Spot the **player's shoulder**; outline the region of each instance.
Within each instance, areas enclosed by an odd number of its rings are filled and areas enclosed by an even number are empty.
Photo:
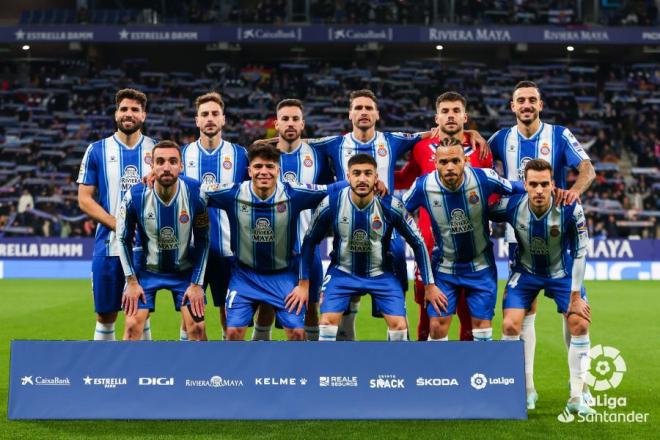
[[[278,185],[283,185],[284,189],[291,192],[316,192],[328,188],[324,185],[311,184],[301,183],[297,181],[279,181]]]
[[[307,139],[307,144],[311,146],[323,145],[343,141],[346,135],[339,135],[325,136],[317,138],[311,138]]]
[[[492,146],[501,143],[511,131],[511,130],[515,128],[515,126],[513,127],[505,127],[498,130],[491,135],[487,142],[488,144]]]
[[[129,193],[131,198],[135,200],[137,199],[141,199],[142,195],[146,192],[152,189],[147,186],[147,185],[141,182],[138,182],[138,183],[132,186],[128,192]]]
[[[378,201],[385,210],[401,215],[406,211],[405,206],[401,199],[396,196],[391,194],[387,194],[387,195],[377,198]]]
[[[377,132],[377,136],[379,134],[386,138],[394,139],[404,141],[416,141],[420,139],[422,133],[413,133],[397,131],[391,132]]]
[[[159,141],[155,139],[145,135],[143,135],[142,147],[145,148],[153,148],[158,142]]]
[[[200,186],[200,191],[203,193],[209,194],[225,192],[230,191],[238,187],[244,183],[250,183],[250,181],[247,181],[240,184],[230,182],[224,183],[202,183]]]
[[[201,183],[198,181],[187,176],[181,175],[179,175],[179,178],[188,189],[195,191],[199,191],[201,187]]]

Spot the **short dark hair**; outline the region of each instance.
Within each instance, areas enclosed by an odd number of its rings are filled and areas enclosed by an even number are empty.
[[[200,96],[196,98],[195,103],[196,111],[198,111],[200,106],[205,103],[210,102],[214,102],[218,104],[221,108],[223,112],[225,107],[222,98],[220,94],[216,92],[210,92]]]
[[[261,158],[262,159],[279,163],[280,157],[280,152],[274,144],[270,143],[252,144],[248,151],[248,162],[251,163],[257,158]]]
[[[523,81],[518,82],[515,86],[513,90],[512,95],[516,92],[515,91],[521,88],[534,88],[538,90],[539,96],[541,96],[541,92],[537,84],[532,81],[527,80],[523,80]]]
[[[452,91],[448,91],[443,93],[437,97],[435,104],[436,110],[441,102],[451,102],[460,101],[465,109],[467,104],[467,100],[464,96],[457,92]]]
[[[280,110],[281,108],[286,107],[296,107],[300,108],[301,112],[304,110],[303,107],[303,103],[301,100],[292,98],[282,99],[277,105],[276,108],[276,112]]]
[[[173,148],[177,150],[180,160],[182,157],[181,149],[180,147],[176,142],[169,140],[165,140],[158,142],[153,148],[151,154],[152,154],[152,158],[155,158],[155,153],[157,149]]]
[[[356,90],[351,92],[349,96],[349,109],[352,109],[352,103],[356,98],[363,97],[369,98],[373,101],[377,108],[378,105],[377,98],[373,91],[372,91],[368,89],[359,89],[361,90]]]
[[[460,140],[450,136],[442,138],[439,142],[438,141],[437,147],[451,147],[453,146],[462,145],[461,141]]]
[[[367,164],[371,165],[375,168],[377,168],[377,163],[373,156],[364,153],[360,153],[353,156],[349,159],[348,164],[348,169],[354,165]]]
[[[143,111],[146,111],[147,99],[146,95],[142,92],[138,90],[130,88],[126,88],[120,90],[116,93],[115,98],[116,107],[119,108],[121,101],[125,99],[129,99],[137,101],[140,105]]]
[[[543,159],[532,159],[527,162],[525,166],[524,173],[525,179],[529,170],[542,171],[549,170],[552,177],[552,170],[553,172],[552,166],[549,162]]]

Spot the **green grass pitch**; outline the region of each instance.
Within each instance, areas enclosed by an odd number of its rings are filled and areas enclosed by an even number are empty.
[[[6,419],[7,409],[9,340],[16,339],[82,340],[93,336],[93,304],[88,280],[0,280],[0,409],[3,415],[0,421],[0,438],[107,438],[118,439],[167,438],[258,438],[263,439],[286,438],[342,438],[494,438],[559,437],[612,439],[628,437],[643,438],[658,438],[660,410],[659,384],[660,348],[660,283],[651,281],[607,281],[587,282],[594,321],[591,331],[592,345],[601,344],[618,348],[627,363],[627,371],[620,386],[607,392],[609,396],[626,397],[626,407],[606,411],[649,413],[646,423],[560,423],[557,418],[568,396],[566,354],[561,334],[561,321],[554,308],[554,302],[541,297],[537,319],[536,386],[540,395],[537,410],[531,412],[528,421],[305,421],[280,422],[262,421],[47,421],[10,421]],[[178,339],[178,317],[172,310],[170,294],[161,293],[157,301],[157,313],[151,317],[154,339]],[[370,300],[362,301],[358,322],[358,338],[365,340],[384,340],[386,333],[383,321],[370,318]],[[214,309],[209,309],[207,319],[210,339],[219,339],[219,321]],[[417,309],[409,297],[410,334],[415,334]],[[496,340],[500,335],[501,313],[498,309],[494,326]],[[121,336],[123,326],[121,317],[117,329]],[[449,338],[456,339],[456,326]],[[275,338],[282,338],[282,332],[275,332]]]

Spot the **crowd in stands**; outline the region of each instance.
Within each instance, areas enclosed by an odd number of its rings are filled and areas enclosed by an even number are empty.
[[[309,0],[308,8],[299,6],[304,2],[295,3],[301,10],[293,14],[293,0],[256,0],[225,2],[214,0],[190,0],[174,2],[155,2],[136,0],[131,2],[129,8],[119,8],[111,1],[96,1],[93,8],[81,7],[77,9],[26,9],[21,15],[19,21],[22,25],[49,24],[91,24],[124,25],[128,24],[239,23],[282,24],[288,22],[302,22],[336,24],[378,24],[427,25],[431,24],[494,25],[522,25],[543,24],[566,25],[593,23],[612,26],[627,25],[652,26],[658,24],[658,8],[655,0],[623,0],[615,2],[598,2],[598,15],[585,11],[594,5],[590,0],[573,1],[563,0],[457,0],[453,2],[436,0]]]
[[[435,97],[445,90],[456,90],[468,97],[469,128],[477,129],[486,139],[499,128],[516,124],[508,105],[512,87],[519,79],[532,79],[540,85],[545,105],[541,120],[568,126],[583,144],[594,163],[598,177],[583,199],[588,215],[591,236],[602,237],[632,236],[658,238],[657,218],[660,213],[658,114],[660,107],[660,64],[613,65],[517,64],[498,69],[482,63],[464,62],[453,64],[410,61],[397,65],[370,67],[321,63],[286,62],[265,66],[212,63],[202,72],[153,72],[145,59],[126,59],[122,64],[100,69],[82,60],[74,62],[54,60],[33,63],[31,74],[20,80],[15,71],[7,71],[0,90],[0,235],[87,236],[94,234],[94,224],[78,210],[76,178],[81,159],[88,144],[113,133],[114,91],[124,87],[136,87],[149,95],[146,134],[157,139],[174,139],[183,144],[196,139],[193,98],[214,89],[222,94],[226,103],[227,124],[222,134],[225,139],[247,146],[255,139],[272,136],[275,102],[288,96],[305,100],[306,138],[344,133],[350,130],[347,112],[349,90],[371,88],[380,98],[381,130],[410,131],[427,130],[433,123]]]

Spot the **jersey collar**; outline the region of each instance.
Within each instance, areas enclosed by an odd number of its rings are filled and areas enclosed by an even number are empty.
[[[221,150],[225,143],[224,139],[221,139],[219,146],[211,150],[208,150],[202,146],[201,142],[201,138],[196,141],[196,144],[201,151],[205,154],[210,156]]]
[[[128,146],[119,140],[120,139],[116,136],[116,132],[112,136],[116,143],[122,147],[122,148],[130,150],[138,149],[141,145],[144,139],[144,135],[142,133],[141,135],[138,141],[139,142],[136,142],[135,146],[131,147]]]
[[[543,130],[545,125],[546,124],[541,121],[541,123],[538,130],[528,138],[523,135],[518,128],[517,124],[515,127],[518,136],[524,140],[533,140],[538,137]]]

